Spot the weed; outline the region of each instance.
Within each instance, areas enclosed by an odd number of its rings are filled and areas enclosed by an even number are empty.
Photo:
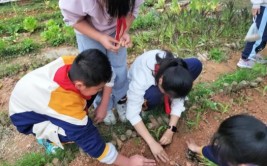
[[[153,27],[157,26],[158,23],[159,25],[159,19],[160,21],[158,13],[154,10],[153,9],[151,10],[143,16],[141,17],[137,17],[135,21],[133,23],[131,27],[132,30],[140,29],[144,29],[148,28],[151,29]]]
[[[213,60],[217,62],[221,62],[226,60],[227,58],[224,52],[217,48],[212,48],[209,53],[209,59]]]
[[[167,0],[158,0],[157,5],[156,3],[155,8],[161,9],[164,8],[165,2]]]

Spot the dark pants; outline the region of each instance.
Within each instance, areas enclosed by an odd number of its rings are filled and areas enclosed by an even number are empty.
[[[160,104],[161,104],[162,100],[164,94],[161,93],[158,87],[153,85],[148,89],[147,89],[145,93],[144,98],[146,100],[146,104],[147,109],[152,109],[156,106]],[[202,63],[196,58],[186,58],[188,59],[184,59],[188,67],[188,69],[192,76],[194,80],[198,77],[202,70]]]
[[[253,56],[254,56],[265,47],[267,39],[267,8],[263,6],[261,6],[260,10],[260,14],[258,14],[256,20],[256,24],[259,30],[261,38],[258,40],[254,42],[247,42],[244,49],[242,53],[242,59],[248,59],[252,58],[253,60]]]
[[[217,154],[216,153],[213,149],[211,145],[207,145],[209,146],[204,146],[202,150],[202,153],[204,157],[216,164],[220,166],[230,166],[228,162],[226,161],[220,161],[220,160]],[[252,166],[257,166],[254,164],[247,164],[245,165]]]

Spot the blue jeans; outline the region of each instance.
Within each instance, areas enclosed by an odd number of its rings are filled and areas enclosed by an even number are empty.
[[[247,42],[244,49],[242,53],[242,59],[254,59],[254,56],[265,47],[267,39],[267,7],[261,6],[260,10],[260,14],[257,15],[256,22],[257,27],[258,27],[261,38],[258,40],[254,42]]]
[[[110,97],[110,101],[108,106],[108,110],[112,110],[112,109],[119,100],[125,96],[128,88],[127,71],[127,50],[125,47],[121,47],[118,52],[117,54],[106,49],[102,44],[97,41],[92,39],[85,35],[80,34],[76,34],[76,37],[79,51],[82,52],[83,50],[90,49],[97,49],[103,52],[109,59],[111,63],[112,69],[113,67],[113,72],[115,72],[116,76],[113,88],[112,89],[112,94]],[[95,104],[97,105],[100,103],[101,99],[101,95],[98,95],[95,100]],[[110,36],[115,37],[115,33]]]
[[[158,105],[162,103],[163,94],[161,92],[158,87],[159,86],[152,85],[145,93],[144,98],[146,101],[145,106],[146,104],[147,109],[152,109]],[[194,58],[186,58],[188,59],[183,59],[186,63],[188,67],[188,70],[191,74],[194,80],[199,76],[202,70],[202,64],[198,59]]]

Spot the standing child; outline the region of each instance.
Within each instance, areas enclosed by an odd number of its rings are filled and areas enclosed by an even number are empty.
[[[251,0],[252,4],[253,4],[252,9],[252,13],[255,18],[256,16],[256,24],[259,30],[259,31],[261,38],[258,40],[254,42],[247,42],[243,51],[240,59],[238,63],[237,64],[238,67],[243,68],[252,68],[255,64],[256,63],[260,63],[264,64],[267,63],[267,59],[266,61],[260,54],[257,54],[266,46],[267,38],[267,0]]]
[[[113,164],[124,166],[128,164],[133,166],[142,165],[155,165],[154,160],[150,160],[138,155],[128,158],[118,153],[115,147],[110,143],[105,143],[101,137],[98,131],[87,114],[87,111],[94,98],[93,96],[101,90],[107,82],[111,80],[112,72],[110,63],[107,57],[101,51],[94,49],[84,51],[77,56],[64,56],[48,64],[25,75],[16,85],[10,97],[9,110],[10,117],[19,132],[26,134],[33,134],[37,139],[39,144],[45,146],[47,153],[54,153],[58,147],[63,148],[62,143],[70,142],[74,142],[92,157],[96,158],[101,162],[109,164]]]
[[[143,2],[143,0],[60,0],[59,3],[65,22],[69,25],[74,27],[79,50],[82,51],[86,49],[93,48],[101,50],[109,59],[116,75],[115,83],[112,89],[108,87],[105,87],[102,95],[98,96],[95,101],[97,122],[104,121],[105,125],[115,124],[116,120],[112,110],[115,106],[119,115],[119,117],[122,122],[126,122],[125,112],[126,110],[126,97],[125,97],[128,86],[127,79],[127,47],[129,47],[131,43],[131,39],[128,32],[133,21],[137,16],[139,7]]]
[[[187,142],[188,148],[192,151],[198,154],[201,154],[208,159],[217,164],[221,166],[266,166],[267,162],[267,128],[265,124],[259,120],[252,116],[246,115],[235,115],[223,121],[220,125],[217,131],[211,141],[211,145],[206,146],[202,147],[197,145],[192,140]]]
[[[151,50],[136,58],[129,71],[128,76],[130,82],[127,94],[127,107],[126,116],[127,118],[135,128],[139,134],[143,137],[156,159],[165,162],[169,160],[167,155],[161,145],[171,144],[173,135],[176,130],[176,126],[181,113],[185,110],[184,103],[184,99],[188,94],[192,88],[193,82],[199,75],[202,69],[202,64],[198,59],[194,58],[183,59],[179,58],[175,58],[171,52],[159,50]],[[150,134],[142,120],[140,115],[144,101],[149,110],[150,109],[161,103],[163,96],[165,101],[165,109],[166,113],[171,115],[169,125],[169,129],[166,130],[158,143]],[[168,102],[170,98],[171,102],[171,106]]]

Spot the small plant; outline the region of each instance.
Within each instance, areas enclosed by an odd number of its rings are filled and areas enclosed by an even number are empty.
[[[64,42],[64,38],[62,32],[62,30],[58,24],[53,20],[49,20],[46,24],[46,26],[45,31],[41,33],[41,37],[43,41],[47,41],[50,45],[54,46],[58,46]]]
[[[32,39],[28,38],[24,39],[21,43],[21,54],[24,54],[29,53],[37,49],[38,49],[38,45],[35,43],[34,42]]]
[[[159,9],[165,8],[164,7],[165,3],[166,0],[158,0],[157,4],[154,6]]]
[[[26,17],[23,22],[23,28],[27,31],[33,33],[31,32],[35,32],[34,31],[37,27],[38,22],[37,22],[36,18],[35,18],[31,16],[30,17]]]
[[[210,49],[209,55],[209,59],[213,60],[217,62],[221,62],[226,60],[227,59],[225,54],[224,53],[224,52],[219,49],[215,48],[214,47],[211,51]]]

